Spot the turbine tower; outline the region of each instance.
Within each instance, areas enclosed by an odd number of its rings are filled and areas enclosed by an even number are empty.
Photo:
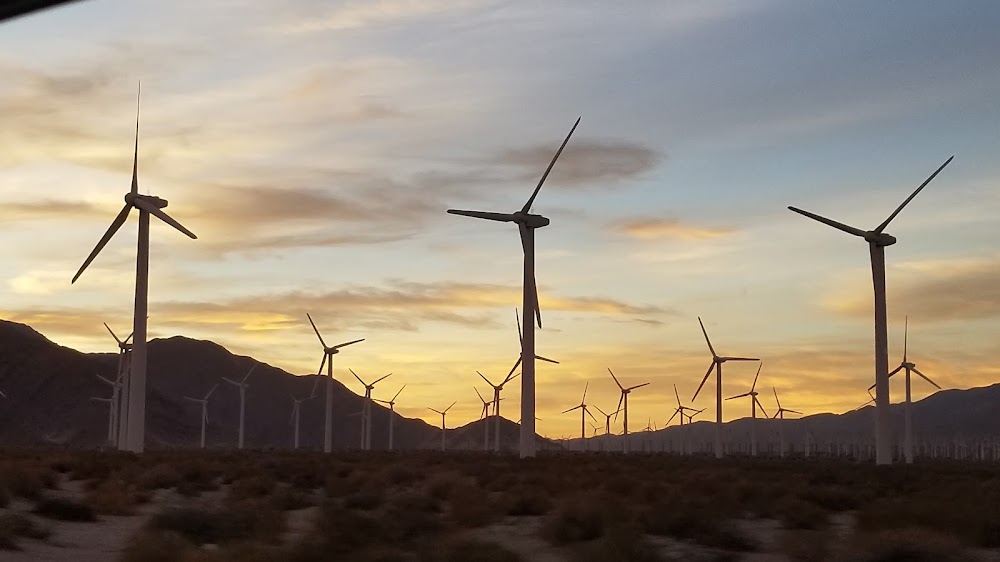
[[[113,398],[91,397],[90,400],[97,402],[107,402],[109,405],[108,432],[107,439],[108,443],[113,443],[114,421],[115,404]]]
[[[445,421],[445,414],[458,402],[454,402],[442,411],[437,410],[432,408],[427,408],[441,415],[442,416],[441,435],[441,452],[445,451],[446,428]]]
[[[620,409],[615,411],[611,413],[607,413],[602,410],[597,406],[594,406],[602,415],[606,417],[605,431],[605,435],[610,435],[610,425],[612,416],[616,416],[620,411]]]
[[[534,230],[549,225],[549,219],[543,216],[530,213],[531,207],[549,173],[565,147],[580,121],[579,117],[546,169],[532,194],[521,209],[513,213],[498,213],[449,209],[447,213],[483,219],[504,222],[513,222],[518,225],[524,257],[522,304],[525,328],[523,338],[521,355],[523,359],[521,399],[521,418],[525,421],[520,427],[520,440],[519,449],[521,458],[534,457],[536,453],[535,428],[535,320],[541,328],[541,316],[538,301],[534,270]]]
[[[208,420],[207,415],[207,400],[217,387],[216,383],[202,399],[198,399],[185,396],[185,399],[201,404],[201,423],[200,446],[201,450],[205,448],[206,438],[206,425]]]
[[[887,465],[892,463],[892,452],[889,404],[888,360],[887,337],[885,271],[885,261],[884,248],[896,243],[897,239],[884,231],[887,226],[918,193],[946,166],[953,160],[951,156],[933,173],[883,222],[873,230],[865,231],[789,205],[790,210],[842,231],[862,238],[869,243],[874,289],[875,375],[876,421],[875,426],[876,448],[876,465]]]
[[[499,385],[495,385],[480,372],[476,371],[494,390],[494,397],[493,401],[494,409],[495,432],[494,447],[496,452],[500,453],[500,425],[501,421],[500,412],[500,396],[505,384],[518,377],[521,373],[513,374],[514,369],[518,366],[520,359],[518,359],[518,363],[515,363],[514,367]]]
[[[628,397],[631,391],[650,384],[651,383],[644,383],[630,387],[623,387],[610,369],[608,369],[610,373],[621,392],[620,399],[617,410],[622,411],[624,415],[623,434],[623,453],[629,453],[628,428]]]
[[[766,419],[767,415],[764,408],[757,397],[758,393],[754,390],[762,365],[762,361],[759,366],[750,391],[746,393],[737,395],[726,399],[729,400],[750,396],[751,398],[751,408],[752,418],[750,431],[751,443],[751,456],[757,456],[758,452],[758,447],[756,433],[756,415],[757,407],[759,406]]]
[[[489,429],[488,425],[489,415],[489,409],[493,402],[485,400],[482,395],[477,389],[479,388],[473,387],[482,403],[481,415],[479,419],[484,421],[484,451],[489,451]]]
[[[906,464],[912,464],[914,456],[913,451],[912,423],[911,410],[911,372],[915,373],[936,388],[941,389],[939,385],[920,372],[912,362],[908,361],[907,356],[908,316],[905,318],[904,331],[904,354],[901,364],[888,375],[890,378],[901,370],[905,370],[905,392],[904,415],[904,455]],[[869,388],[869,392],[873,389],[875,385]]]
[[[724,356],[719,356],[715,351],[710,341],[702,321],[699,316],[698,320],[711,353],[713,357],[712,362],[694,395],[692,401],[696,399],[711,373],[714,368],[716,372],[716,424],[714,430],[714,450],[716,458],[721,459],[723,455],[722,438],[721,434],[722,422],[722,364],[728,361],[760,361],[756,358]]]
[[[106,323],[103,324],[115,340],[119,350],[116,379],[118,383],[118,395],[116,421],[116,447],[121,450],[126,450],[125,437],[127,433],[128,413],[129,378],[132,344],[128,341],[133,338],[131,332],[125,340],[121,340]]]
[[[239,388],[240,402],[239,427],[238,440],[238,449],[242,450],[244,447],[244,433],[245,411],[245,396],[246,390],[249,385],[245,382],[256,367],[255,363],[242,380],[238,382],[227,378],[223,377],[224,381],[233,385]]]
[[[365,396],[362,410],[361,429],[361,444],[362,450],[371,450],[371,423],[372,401],[371,393],[377,383],[390,376],[392,372],[376,380],[370,384],[365,383],[352,369],[348,369],[365,388]]]
[[[96,374],[97,378],[111,386],[112,392],[109,405],[110,412],[109,427],[109,440],[110,446],[117,448],[118,444],[118,418],[121,393],[121,374],[117,379],[113,381],[104,377],[100,374]]]
[[[326,345],[318,329],[309,314],[307,312],[307,317],[315,332],[324,350],[324,354],[319,368],[317,374],[318,377],[322,375],[323,367],[328,366],[325,400],[324,441],[324,453],[330,453],[332,449],[333,399],[333,361],[334,357],[339,351],[343,347],[364,341],[364,339],[359,339],[336,345],[331,347]],[[316,385],[320,381],[317,377]]]
[[[290,422],[294,426],[293,437],[293,449],[296,450],[299,448],[300,438],[300,422],[301,404],[315,397],[314,392],[310,396],[297,399],[294,395],[290,394],[293,404],[292,412]]]
[[[581,441],[586,439],[585,433],[586,421],[586,416],[588,415],[596,422],[597,420],[590,412],[585,402],[586,394],[589,387],[589,382],[587,382],[585,386],[585,390],[580,404],[562,412],[564,414],[579,409],[581,410]]]
[[[126,450],[137,453],[143,452],[145,440],[145,420],[147,333],[149,238],[150,214],[195,240],[195,235],[163,211],[169,202],[155,196],[139,194],[137,172],[138,121],[138,95],[135,143],[131,189],[125,196],[125,205],[72,279],[71,284],[75,282],[124,223],[133,208],[139,209],[139,218],[136,268],[135,303],[133,317],[134,325],[133,329],[134,339],[131,355],[131,364],[128,387],[129,391],[127,424],[124,438]]]
[[[775,388],[772,387],[778,408],[773,417],[784,421],[784,412],[799,414],[802,415],[802,413],[794,410],[786,409],[782,407]],[[779,457],[782,458],[784,457],[785,442],[784,437],[784,424],[779,424]]]
[[[405,383],[390,401],[375,399],[377,401],[389,405],[390,412],[389,417],[389,433],[388,450],[392,452],[394,445],[394,417],[395,419],[394,408],[395,400],[405,387]]]

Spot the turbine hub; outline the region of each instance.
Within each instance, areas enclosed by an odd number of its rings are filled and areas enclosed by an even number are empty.
[[[523,224],[529,228],[540,228],[550,225],[550,220],[544,216],[518,211],[512,214],[516,217],[516,222]]]
[[[904,362],[903,365],[904,368],[912,370],[915,368],[915,364],[911,362]]]
[[[890,246],[896,243],[897,239],[893,236],[884,232],[880,233],[872,231],[867,231],[864,238],[869,242],[882,247]]]

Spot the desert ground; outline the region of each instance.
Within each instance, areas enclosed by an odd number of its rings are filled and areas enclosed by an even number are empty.
[[[111,452],[68,452],[7,450],[0,461],[0,560],[253,561],[354,560],[358,561],[773,560],[1000,560],[1000,469],[990,464],[942,462],[886,467],[829,459],[762,459],[659,455],[550,454],[527,460],[476,453],[338,454],[258,452],[151,452],[140,456]]]

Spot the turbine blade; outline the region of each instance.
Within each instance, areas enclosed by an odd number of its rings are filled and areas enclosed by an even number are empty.
[[[476,218],[504,222],[512,222],[516,219],[512,214],[506,213],[502,213],[462,210],[450,209],[446,211],[450,214]]]
[[[250,369],[240,383],[245,382],[250,375],[255,369],[257,365],[256,362]]]
[[[361,342],[365,341],[363,337],[362,339],[359,339],[335,345],[332,349],[336,350],[341,348]]]
[[[910,369],[926,381],[934,386],[939,389],[941,389],[941,387],[936,383],[923,374],[918,370],[914,367]]]
[[[772,388],[779,410],[781,409],[780,401],[776,392],[776,388],[772,386]]]
[[[483,380],[487,382],[491,387],[496,388],[497,388],[497,385],[493,385],[481,372],[477,371],[476,371]]]
[[[564,414],[580,408],[582,407],[582,405],[578,405],[571,408],[560,413]]]
[[[517,375],[512,375],[519,365],[520,366],[522,362],[522,358],[519,356],[514,365],[507,376],[502,384],[507,384],[505,383],[512,379]]]
[[[390,373],[380,378],[375,380],[372,384],[372,386],[385,379],[390,376],[391,376],[392,373]]]
[[[714,357],[718,357],[710,341],[705,328],[700,317],[698,317],[699,323],[703,332],[705,338],[709,348],[713,356]]]
[[[324,353],[323,358],[321,362],[321,364],[317,373],[317,376],[322,376],[323,368],[325,365],[328,357],[326,353]]]
[[[607,414],[597,406],[594,406],[601,414],[606,416],[609,414]]]
[[[103,236],[71,280],[71,285],[75,282],[125,222],[131,209],[131,205],[127,202],[120,212],[113,221],[109,228]]]
[[[767,417],[767,414],[762,404],[756,396],[754,396],[754,400],[759,408],[760,408],[765,417]]]
[[[677,403],[680,408],[681,404],[681,403],[679,399],[679,394],[675,383],[673,386],[675,392],[675,396]]]
[[[135,197],[133,200],[135,206],[148,212],[187,236],[192,239],[197,239],[196,235],[170,216],[160,208],[139,197]]]
[[[578,125],[581,118],[578,118],[555,154],[549,164],[539,181],[535,189],[523,207],[521,212],[528,213],[537,195],[555,163],[560,156]]]
[[[710,365],[704,377],[693,396],[692,401],[694,401],[697,397],[708,378],[710,376],[713,369],[716,365],[716,362],[713,358],[713,361]]]
[[[907,350],[908,328],[908,316],[906,316],[904,322],[904,352],[903,363],[907,362]]]
[[[888,377],[891,377],[897,373],[905,367],[902,363],[901,365],[896,368],[888,374]],[[869,388],[873,389],[875,385],[874,384]]]
[[[720,358],[723,359],[727,361],[759,361],[760,359],[759,358],[741,357],[733,357],[728,356],[724,357]]]
[[[218,383],[216,383],[205,396],[203,400],[207,400],[216,389],[218,387]]]
[[[515,317],[517,324],[517,330],[518,332],[520,345],[521,345],[523,351],[523,336],[521,328],[520,321],[519,313],[517,308],[515,308]]]
[[[673,414],[666,423],[668,426],[677,415],[680,410],[675,410]]]
[[[588,409],[585,405],[583,408],[583,409],[586,414],[592,418],[595,422],[598,421]]]
[[[784,412],[789,413],[793,413],[797,414],[802,415],[802,412],[791,410],[786,409]]]
[[[756,374],[752,385],[751,392],[755,391],[755,386],[759,376],[762,366],[762,362],[761,362],[758,367],[757,373]]]
[[[481,394],[478,390],[478,388],[474,387],[475,392],[476,390],[477,395],[484,404],[484,405],[490,403],[483,398]]]
[[[581,404],[584,404],[587,391],[589,387],[589,381],[587,381],[585,385],[585,390],[582,397]]]
[[[609,367],[608,369],[609,373],[610,373],[620,390],[625,391],[624,387],[622,387],[620,383]]]
[[[362,380],[360,378],[350,367],[349,371],[363,386],[367,387],[368,385]]]
[[[875,229],[875,232],[881,233],[887,226],[916,195],[928,184],[953,160],[954,156],[951,156],[936,170],[905,200],[896,209],[886,220]]]
[[[614,414],[615,418],[613,419],[617,420],[618,413],[621,412],[622,404],[625,396],[624,392],[622,392],[618,406],[615,413]]]
[[[630,387],[626,390],[631,390],[629,391],[636,389],[646,386],[650,384],[651,383],[647,382],[641,384]]]
[[[539,360],[547,362],[554,364],[559,364],[559,362],[555,360],[550,359],[537,355],[535,356],[536,360]]]
[[[389,401],[394,403],[395,401],[398,396],[406,386],[406,384],[404,384],[392,399],[393,400]]]
[[[327,348],[325,342],[320,334],[320,333],[314,322],[308,312],[307,317],[315,332],[319,340],[325,349]]]
[[[743,393],[745,394],[741,394],[730,397],[725,399],[726,400],[730,400],[738,398],[740,398],[752,395],[749,393]]]
[[[860,237],[865,237],[867,233],[862,230],[821,216],[789,205],[788,209],[792,211],[842,231]]]
[[[109,332],[118,344],[119,344],[120,347],[124,342],[117,337],[117,336],[108,325],[107,323],[104,323],[104,325]]]
[[[227,382],[236,386],[241,386],[241,384],[237,382],[227,378],[226,377],[222,377],[223,380]]]
[[[447,407],[444,412],[446,413],[449,410],[458,402],[456,401]]]

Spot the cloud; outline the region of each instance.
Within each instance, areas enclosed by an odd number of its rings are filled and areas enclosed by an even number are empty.
[[[72,220],[76,219],[85,220],[110,217],[106,210],[88,202],[78,201],[64,201],[48,199],[32,201],[7,201],[0,205],[0,222],[7,223],[18,221],[44,219]]]
[[[445,13],[453,14],[474,3],[466,1],[443,0],[355,0],[351,1],[338,2],[321,14],[313,14],[308,17],[273,27],[272,31],[282,34],[295,35],[335,31],[343,31],[397,23]]]
[[[898,265],[890,268],[888,295],[894,308],[906,310],[909,315],[918,317],[924,322],[939,322],[956,320],[997,318],[1000,314],[1000,256],[991,257],[932,260]],[[870,285],[862,291],[861,285],[852,285],[851,293],[840,291],[826,299],[825,304],[827,308],[843,315],[861,318],[871,316]]]
[[[662,159],[660,153],[638,144],[619,141],[571,140],[553,169],[551,177],[553,186],[573,186],[585,184],[614,183],[633,178],[654,169]],[[498,155],[500,163],[520,169],[514,179],[521,181],[532,180],[537,181],[554,155],[559,145],[545,144],[529,147],[505,150]]]
[[[666,239],[697,240],[712,239],[727,236],[733,233],[732,229],[703,227],[685,224],[678,219],[670,218],[663,219],[651,218],[637,218],[618,223],[613,227],[618,233],[641,239]]]

